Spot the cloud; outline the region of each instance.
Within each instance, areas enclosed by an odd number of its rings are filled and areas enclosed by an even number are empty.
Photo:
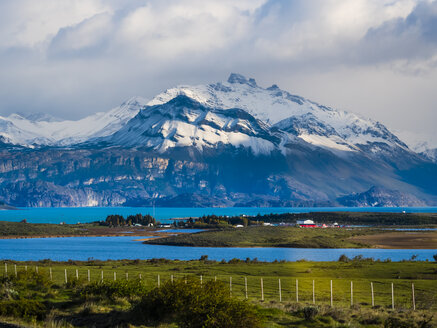
[[[0,3],[0,115],[18,111],[44,111],[59,116],[74,118],[112,107],[134,95],[151,97],[166,88],[182,83],[202,83],[223,80],[230,71],[242,72],[268,84],[280,82],[282,87],[329,105],[337,106],[373,116],[392,106],[407,113],[409,107],[401,103],[413,103],[408,100],[422,92],[422,119],[427,122],[435,117],[434,108],[437,96],[431,96],[428,88],[419,87],[435,81],[435,68],[437,61],[436,1],[422,0],[240,0],[184,0],[71,0],[57,1],[7,0]],[[361,93],[366,86],[358,81],[369,83],[368,90],[374,93],[370,99],[355,101],[349,96]],[[372,80],[391,80],[385,92],[372,88]],[[387,101],[386,94],[399,94],[401,99]]]

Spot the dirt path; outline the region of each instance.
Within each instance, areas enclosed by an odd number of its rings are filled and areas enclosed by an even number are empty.
[[[377,248],[392,249],[437,249],[437,232],[388,232],[390,233],[385,233],[370,235],[359,236],[351,237],[350,240],[356,242],[369,245],[369,246]]]

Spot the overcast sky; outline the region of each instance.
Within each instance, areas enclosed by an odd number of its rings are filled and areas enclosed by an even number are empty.
[[[437,1],[419,0],[190,0],[183,1],[166,0],[1,0],[0,5],[0,116],[15,112],[45,112],[59,117],[75,119],[100,111],[111,109],[132,96],[151,98],[159,92],[179,84],[199,84],[226,80],[231,71],[255,78],[259,85],[267,87],[275,82],[283,89],[329,106],[358,113],[382,122],[392,129],[405,133],[409,131],[423,134],[430,138],[436,137],[437,107]]]

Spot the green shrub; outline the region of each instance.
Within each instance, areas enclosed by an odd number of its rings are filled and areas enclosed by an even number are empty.
[[[343,254],[339,257],[338,261],[341,262],[348,262],[351,260],[344,254]]]
[[[139,280],[119,280],[115,281],[94,282],[89,284],[83,287],[79,292],[80,296],[86,299],[96,296],[106,298],[113,300],[117,298],[123,297],[132,298],[144,295],[146,292],[146,284]]]
[[[255,310],[255,308],[247,302],[231,298],[229,294],[229,290],[220,282],[208,281],[202,285],[196,280],[189,279],[186,284],[183,280],[174,281],[174,283],[167,282],[159,288],[154,289],[144,296],[140,303],[133,310],[133,314],[141,324],[153,322],[176,322],[179,327],[187,328],[206,327],[222,328],[229,327],[241,328],[251,327],[255,328],[261,326],[261,321]]]
[[[46,315],[46,308],[44,304],[38,301],[31,300],[25,299],[19,300],[8,300],[0,301],[0,315],[5,316],[12,316],[12,317],[29,319],[34,318],[38,320],[44,319]]]

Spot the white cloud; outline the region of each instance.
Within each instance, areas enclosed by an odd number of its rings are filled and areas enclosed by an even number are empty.
[[[227,0],[129,0],[3,0],[0,4],[0,115],[19,110],[38,110],[71,117],[84,115],[111,107],[134,95],[149,97],[177,83],[202,83],[224,79],[230,71],[242,72],[270,84],[278,82],[285,88],[321,102],[380,118],[387,124],[391,113],[408,112],[415,97],[421,96],[420,117],[426,122],[436,118],[434,107],[437,95],[432,96],[427,85],[436,82],[437,45],[436,34],[437,1],[425,0],[243,0],[239,1]],[[387,80],[384,91],[373,87],[372,79]],[[366,92],[366,88],[373,95],[367,99],[354,99],[350,96]],[[408,123],[407,117],[402,123],[397,115],[395,126],[403,128]]]

